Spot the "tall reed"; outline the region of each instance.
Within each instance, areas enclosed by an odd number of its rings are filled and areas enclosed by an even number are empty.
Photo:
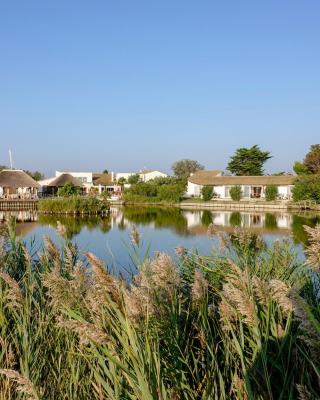
[[[311,242],[305,265],[298,261],[289,242],[277,242],[268,248],[259,237],[237,230],[232,236],[221,236],[222,249],[206,258],[179,248],[175,259],[160,252],[152,258],[138,256],[141,238],[134,227],[131,237],[134,254],[131,259],[138,262],[136,275],[130,283],[111,275],[105,265],[91,253],[87,254],[86,261],[80,259],[77,247],[66,239],[60,247],[47,238],[42,252],[36,257],[31,256],[23,243],[14,234],[14,224],[10,223],[1,243],[0,256],[0,399],[135,399],[140,400],[165,399],[315,399],[320,397],[320,322],[318,253],[320,249],[319,228],[308,230]],[[60,223],[58,230],[62,238],[67,237]]]

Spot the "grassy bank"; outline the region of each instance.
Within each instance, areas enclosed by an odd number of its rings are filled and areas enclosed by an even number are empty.
[[[131,284],[109,274],[102,262],[92,254],[87,254],[88,265],[80,261],[78,251],[74,244],[61,237],[62,251],[47,238],[38,262],[33,261],[25,246],[16,237],[11,223],[1,242],[0,263],[0,392],[3,399],[133,399],[139,400],[168,399],[293,399],[320,398],[320,328],[319,283],[320,228],[309,229],[308,266],[298,262],[288,242],[277,242],[270,248],[258,237],[239,231],[232,235],[220,235],[221,247],[219,252],[206,257],[188,253],[184,248],[178,248],[176,260],[161,252],[150,260],[138,260],[140,252],[140,239],[138,231],[133,230],[131,249],[137,261],[137,273]]]
[[[109,211],[109,203],[105,200],[100,200],[96,198],[75,196],[68,197],[54,198],[43,199],[39,200],[38,209],[39,213],[56,214],[103,214]]]

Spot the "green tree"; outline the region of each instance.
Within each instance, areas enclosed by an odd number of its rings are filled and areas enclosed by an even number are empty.
[[[104,174],[108,174],[109,173],[108,169],[104,169],[102,173]]]
[[[201,191],[202,197],[204,201],[210,201],[212,199],[213,195],[213,187],[211,186],[203,186]]]
[[[175,177],[180,178],[187,178],[191,175],[190,174],[194,173],[199,170],[203,170],[204,168],[205,167],[198,162],[199,161],[187,159],[183,159],[183,160],[176,161],[171,167],[174,173]]]
[[[126,182],[127,184],[127,182],[126,178],[122,177],[118,179],[117,183],[120,185],[124,185]]]
[[[273,185],[270,185],[266,187],[265,196],[267,201],[272,201],[276,200],[278,194],[278,190],[277,186]]]
[[[308,200],[312,200],[320,204],[320,174],[316,174],[312,175],[308,175],[300,176],[296,179],[294,186],[292,190],[293,200],[296,201]]]
[[[310,173],[315,174],[320,173],[320,144],[316,144],[311,146],[310,150],[305,157],[303,163],[307,168]]]
[[[128,177],[128,183],[132,185],[135,184],[137,184],[140,180],[140,176],[139,174],[135,174]]]
[[[293,166],[293,168],[294,172],[298,175],[303,175],[310,174],[310,171],[309,171],[307,166],[303,163],[302,162],[296,161]]]
[[[232,186],[234,187],[230,188],[230,195],[232,200],[236,201],[240,201],[242,196],[241,186]]]
[[[62,187],[58,189],[58,196],[65,197],[67,197],[77,195],[79,194],[79,188],[74,185],[70,182],[68,182]]]
[[[28,170],[25,170],[23,171],[35,180],[38,181],[44,179],[44,174],[38,171],[33,172]]]
[[[241,148],[237,149],[235,153],[231,158],[227,168],[231,173],[237,176],[260,176],[264,174],[263,166],[266,161],[271,158],[270,152],[261,150],[258,145],[256,145],[250,148]]]

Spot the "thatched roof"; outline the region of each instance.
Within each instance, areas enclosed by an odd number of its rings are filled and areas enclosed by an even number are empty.
[[[293,185],[296,177],[292,175],[268,176],[218,176],[212,171],[199,171],[189,178],[189,182],[200,185],[205,186],[223,186],[228,185],[232,186],[239,185],[260,185],[264,186],[273,185],[280,186]]]
[[[114,184],[114,182],[112,180],[112,174],[110,173],[108,174],[102,174],[96,179],[94,179],[94,185],[110,186]]]
[[[221,171],[219,170],[200,170],[196,172],[191,176],[188,179],[190,182],[201,185],[210,185],[211,179],[221,174]],[[205,182],[203,183],[197,183],[199,182]]]
[[[81,182],[76,178],[72,176],[73,175],[66,173],[64,173],[60,175],[48,184],[48,186],[53,187],[63,187],[65,184],[70,183],[77,187],[81,187],[83,186]]]
[[[37,182],[31,177],[28,174],[21,170],[5,170],[7,169],[0,171],[0,187],[23,188],[36,188],[40,187],[39,183]]]

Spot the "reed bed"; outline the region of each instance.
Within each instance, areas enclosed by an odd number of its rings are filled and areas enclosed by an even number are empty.
[[[0,399],[134,399],[138,400],[215,399],[317,399],[320,395],[320,331],[319,278],[320,228],[308,229],[311,244],[307,251],[308,263],[298,262],[289,241],[277,242],[269,248],[259,237],[238,230],[232,235],[220,235],[221,249],[208,257],[192,254],[182,247],[176,249],[177,255],[175,259],[163,253],[156,254],[154,258],[137,260],[137,272],[130,283],[110,274],[104,264],[91,253],[86,255],[87,263],[82,260],[75,245],[67,240],[62,225],[58,227],[63,245],[58,247],[47,237],[42,251],[35,257],[27,251],[24,243],[15,236],[15,227],[11,221],[2,237],[0,249]],[[131,236],[134,255],[139,254],[140,239],[138,230],[134,229]],[[208,234],[216,234],[211,225]]]
[[[107,200],[103,200],[92,197],[68,196],[70,197],[51,198],[45,199],[41,199],[38,204],[38,212],[46,214],[68,214],[81,215],[79,214],[92,215],[105,214],[110,210],[110,206]]]

